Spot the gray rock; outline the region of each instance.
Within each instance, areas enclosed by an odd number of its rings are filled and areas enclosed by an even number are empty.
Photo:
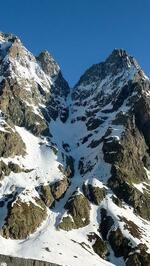
[[[0,266],[60,266],[60,265],[48,262],[38,260],[28,259],[21,258],[17,257],[12,257],[5,255],[0,255]]]

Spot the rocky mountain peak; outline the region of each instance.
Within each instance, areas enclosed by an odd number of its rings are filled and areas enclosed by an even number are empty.
[[[128,54],[126,50],[120,49],[114,49],[107,59],[106,59],[105,63],[108,64],[112,65],[112,67],[114,66],[115,68],[119,68],[119,69],[123,68],[127,69],[132,67],[137,69],[137,70],[141,69],[141,68],[134,57]]]
[[[82,84],[83,86],[93,83],[97,83],[108,78],[109,77],[115,78],[121,76],[125,75],[124,76],[128,75],[132,80],[133,75],[136,75],[140,71],[144,74],[141,69],[136,60],[132,56],[128,55],[126,51],[121,49],[114,49],[107,59],[103,62],[96,64],[92,65],[81,77],[79,81],[75,86],[76,87],[77,87]]]
[[[53,58],[51,54],[46,50],[44,51],[42,51],[39,55],[38,57],[37,55],[37,61],[41,63],[40,64],[44,72],[48,75],[52,77],[56,76],[59,73],[60,69],[60,68],[56,62]]]
[[[118,60],[120,59],[124,60],[122,59],[126,60],[124,59],[128,60],[126,59],[132,56],[128,56],[130,55],[126,52],[126,50],[121,49],[117,48],[116,47],[108,57],[106,60],[106,62],[113,63],[114,63]]]
[[[35,258],[46,261],[46,263],[37,262],[38,265],[48,265],[48,261],[61,265],[78,266],[76,265],[91,266],[150,266],[150,207],[150,82],[141,69],[134,58],[121,49],[115,49],[109,57],[104,62],[94,65],[84,73],[72,91],[62,75],[60,68],[51,55],[46,51],[41,52],[37,58],[26,49],[19,39],[12,35],[0,34],[0,163],[0,247],[1,253],[21,257]]]
[[[13,124],[21,126],[25,126],[33,132],[38,134],[42,132],[48,132],[45,134],[49,134],[49,127],[46,120],[53,119],[61,115],[61,109],[67,109],[65,100],[69,92],[69,87],[67,83],[64,79],[61,73],[58,65],[47,51],[42,52],[37,59],[32,53],[28,51],[19,39],[19,38],[14,35],[1,33],[0,37],[0,89],[1,97],[0,102],[1,110],[7,118],[12,117]],[[37,123],[34,123],[35,116]]]
[[[9,41],[13,42],[17,40],[19,43],[20,41],[20,39],[14,34],[10,33],[6,33],[0,32],[0,41],[3,42]]]

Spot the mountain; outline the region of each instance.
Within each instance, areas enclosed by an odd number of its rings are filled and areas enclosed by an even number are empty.
[[[82,76],[72,90],[63,76],[59,66],[48,51],[43,51],[36,57],[27,50],[18,38],[12,34],[0,33],[0,40],[0,183],[0,254],[0,262],[8,265],[60,265],[67,266],[83,265],[96,266],[101,265],[132,266],[150,266],[150,81],[134,58],[121,49],[115,49],[104,62],[91,66]]]

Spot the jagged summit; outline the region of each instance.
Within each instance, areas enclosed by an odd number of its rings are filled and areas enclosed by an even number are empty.
[[[120,58],[125,59],[126,58],[130,58],[128,57],[132,58],[134,57],[132,57],[128,54],[126,50],[119,48],[115,48],[107,58],[106,61],[110,61],[111,63],[111,60],[113,64],[114,62],[114,61],[119,59]]]
[[[37,55],[37,60],[39,61],[44,72],[48,75],[52,77],[56,76],[59,73],[60,69],[60,68],[56,62],[53,58],[51,54],[46,50],[44,51],[42,51],[39,55],[38,57]]]
[[[20,41],[20,39],[14,34],[10,33],[6,33],[0,32],[0,41],[11,41],[12,42],[16,40]]]
[[[2,254],[34,259],[55,263],[54,265],[85,266],[150,266],[150,150],[150,82],[134,59],[121,49],[115,49],[109,57],[104,62],[94,65],[85,72],[72,91],[62,75],[59,66],[48,52],[44,51],[37,57],[30,53],[14,35],[8,34],[0,34],[0,49],[0,250]],[[36,262],[41,266],[45,265],[45,262]],[[30,261],[33,266],[35,261]]]
[[[139,65],[133,56],[129,55],[126,50],[120,49],[115,48],[110,55],[106,60],[105,62],[109,64],[113,64],[119,66],[119,67],[123,67],[127,68],[133,66],[138,69],[140,69],[140,66]]]
[[[69,88],[68,84],[64,79],[61,73],[60,69],[58,65],[52,57],[47,51],[41,53],[37,58],[24,47],[19,38],[14,35],[10,34],[5,34],[1,33],[2,39],[0,42],[0,53],[1,61],[0,70],[1,80],[3,80],[3,83],[1,83],[1,90],[7,91],[9,101],[12,103],[10,108],[9,103],[3,103],[3,99],[1,103],[1,108],[2,112],[7,113],[7,116],[12,116],[16,124],[16,116],[20,115],[21,116],[18,120],[17,124],[22,125],[26,123],[29,124],[30,130],[34,121],[31,122],[31,117],[38,117],[37,132],[39,129],[39,125],[43,125],[44,132],[49,132],[48,125],[46,125],[43,119],[43,116],[50,120],[48,112],[53,116],[53,118],[58,116],[63,117],[61,109],[63,109],[65,115],[65,110],[67,110],[65,100],[69,92]],[[25,118],[25,108],[30,114],[30,118]],[[34,112],[36,108],[37,112]]]
[[[135,58],[129,55],[128,54],[125,50],[121,49],[114,49],[111,54],[107,57],[105,61],[97,64],[92,65],[81,77],[79,81],[75,86],[76,87],[83,83],[85,84],[98,81],[98,82],[106,77],[111,76],[117,76],[122,74],[126,72],[127,74],[127,72],[132,75],[133,71],[135,73],[141,72],[145,77],[144,73],[139,65],[135,59]]]
[[[7,61],[9,58],[9,63],[13,64],[13,60],[17,61],[23,66],[24,66],[26,61],[33,61],[35,64],[37,60],[45,74],[52,78],[55,76],[55,77],[59,74],[60,70],[60,68],[57,63],[49,52],[45,50],[40,53],[39,56],[36,57],[29,52],[24,46],[20,40],[16,35],[12,34],[10,34],[0,33],[0,51],[1,59],[4,59],[7,54]]]

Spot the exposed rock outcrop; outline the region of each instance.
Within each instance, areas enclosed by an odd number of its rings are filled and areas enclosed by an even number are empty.
[[[62,217],[62,221],[60,222],[59,227],[60,228],[67,231],[72,229],[76,229],[88,225],[90,221],[90,206],[88,201],[86,197],[81,193],[75,192],[67,202],[65,206],[65,207],[67,210],[68,216],[64,217]]]
[[[24,239],[35,231],[41,224],[46,218],[47,214],[46,207],[44,203],[41,199],[37,198],[30,199],[33,200],[28,202],[24,202],[19,198],[15,200],[17,202],[13,202],[9,208],[5,223],[2,228],[2,233],[3,237],[7,238],[16,239]]]
[[[63,197],[69,185],[68,179],[66,178],[64,178],[64,179],[54,183],[54,184],[51,185],[51,192],[55,200],[59,200],[62,196]]]
[[[44,185],[46,186],[41,186],[41,189],[40,194],[42,199],[46,205],[48,207],[52,207],[54,204],[55,200],[52,194],[51,189],[49,185]]]
[[[116,257],[123,257],[125,259],[127,258],[132,249],[131,243],[130,242],[128,238],[124,237],[120,229],[118,227],[116,230],[112,230],[109,235],[109,242],[113,250]]]
[[[91,242],[95,241],[96,242],[92,245],[94,252],[98,254],[101,258],[106,259],[106,258],[108,254],[108,250],[106,242],[101,239],[98,235],[94,233],[90,233],[88,236],[88,240]]]
[[[17,257],[13,257],[4,255],[0,255],[0,265],[3,266],[60,266],[60,265],[53,263],[37,260],[21,258]]]
[[[11,34],[0,34],[0,178],[0,227],[2,239],[0,247],[3,253],[9,250],[10,254],[24,254],[28,257],[32,257],[32,251],[37,250],[34,254],[38,258],[60,258],[64,265],[70,265],[72,260],[80,265],[86,264],[95,265],[102,265],[102,258],[109,265],[112,259],[112,250],[115,254],[114,262],[119,264],[120,256],[126,265],[149,266],[149,255],[150,229],[149,225],[150,215],[150,95],[150,82],[134,58],[121,49],[115,49],[105,61],[94,65],[85,72],[71,91],[58,65],[51,55],[46,50],[36,57],[28,51],[17,37]],[[6,262],[9,266],[11,262],[15,265],[52,265],[45,262],[22,260],[8,257]],[[10,242],[15,244],[15,250],[12,244],[7,247]],[[6,238],[14,239],[9,242]],[[34,250],[29,249],[32,244]],[[67,249],[67,256],[63,250]]]
[[[104,198],[106,194],[106,190],[105,188],[101,188],[97,186],[95,186],[91,184],[85,184],[84,182],[83,187],[83,191],[85,195],[89,200],[90,201],[95,204],[98,205],[99,205]]]

